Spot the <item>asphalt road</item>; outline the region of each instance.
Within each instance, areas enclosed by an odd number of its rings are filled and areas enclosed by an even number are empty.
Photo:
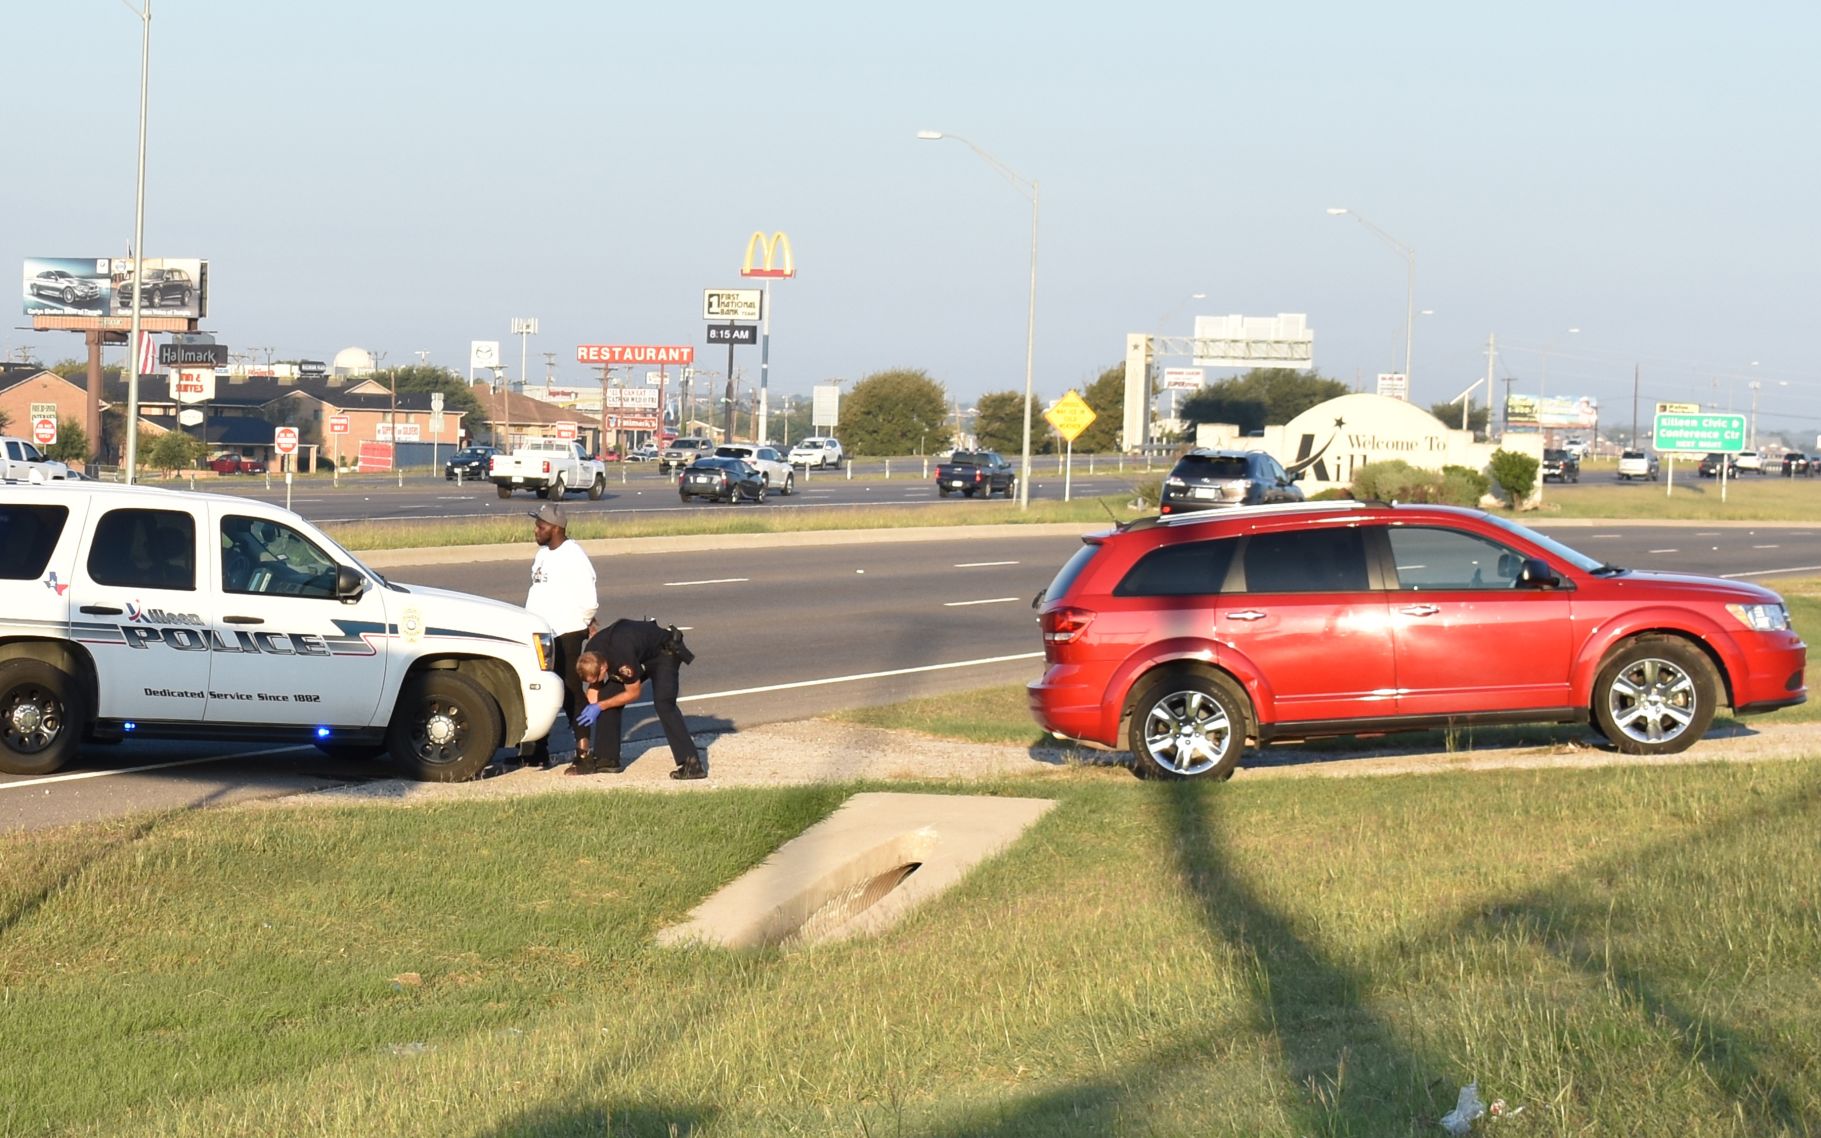
[[[646,616],[684,627],[699,659],[685,670],[683,708],[697,730],[717,731],[1033,678],[1041,664],[1030,601],[1080,543],[1073,535],[987,537],[957,530],[952,537],[915,543],[818,544],[813,536],[790,548],[596,556],[603,617]],[[0,776],[0,828],[36,827],[148,809],[173,809],[282,794],[350,779],[389,776],[385,767],[336,763],[307,748],[254,748],[137,741],[86,748],[72,767],[43,779]],[[1593,556],[1621,565],[1756,579],[1821,573],[1821,526],[1784,528],[1601,525],[1550,525],[1551,535]],[[499,559],[387,569],[391,578],[523,602],[532,546],[499,550]],[[635,707],[634,737],[656,736],[656,723]],[[951,501],[933,509],[968,507]]]
[[[703,511],[734,509],[778,511],[808,508],[877,508],[881,506],[922,505],[956,510],[982,507],[989,499],[939,498],[933,483],[933,461],[926,476],[919,461],[895,460],[888,478],[884,463],[853,463],[842,472],[799,472],[796,492],[787,496],[772,492],[764,504],[680,503],[674,475],[659,475],[654,464],[625,464],[610,470],[606,496],[596,502],[577,492],[566,495],[563,503],[572,516],[628,514],[689,516]],[[523,514],[541,501],[525,490],[502,500],[491,483],[455,482],[419,474],[399,479],[372,475],[347,476],[337,486],[318,477],[293,482],[288,508],[317,523],[369,521],[433,521]],[[1034,466],[1030,497],[1034,500],[1058,500],[1122,492],[1138,481],[1162,477],[1161,465],[1147,472],[1135,463],[1122,472],[1117,461],[1078,462],[1065,481],[1053,458]],[[196,488],[287,504],[283,478],[239,475],[196,480]]]

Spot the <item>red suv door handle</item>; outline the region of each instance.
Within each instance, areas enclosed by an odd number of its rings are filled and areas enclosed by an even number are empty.
[[[1266,613],[1260,610],[1239,610],[1225,614],[1230,619],[1244,621],[1255,621],[1266,618]]]
[[[1416,604],[1403,607],[1399,610],[1403,615],[1418,616],[1432,616],[1438,614],[1440,610],[1437,606],[1430,604]]]

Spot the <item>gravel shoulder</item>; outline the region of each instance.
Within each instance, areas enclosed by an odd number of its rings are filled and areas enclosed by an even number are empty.
[[[692,793],[720,788],[867,781],[966,781],[1024,779],[1132,778],[1122,752],[980,744],[819,719],[766,725],[737,732],[697,736],[711,769],[709,779],[689,782],[670,780],[670,753],[661,739],[631,741],[624,747],[628,768],[620,775],[567,776],[566,764],[551,770],[509,769],[493,777],[457,785],[390,779],[340,786],[266,802],[273,807],[362,803],[408,805],[553,793],[604,793],[627,790]],[[1616,753],[1591,733],[1542,745],[1444,750],[1400,748],[1325,750],[1318,746],[1283,747],[1251,752],[1235,780],[1323,777],[1363,777],[1465,771],[1798,760],[1821,756],[1821,724],[1766,724],[1717,728],[1687,753],[1666,758],[1643,759]]]

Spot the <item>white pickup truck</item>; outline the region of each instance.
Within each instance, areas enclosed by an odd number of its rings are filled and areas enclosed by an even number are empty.
[[[307,521],[277,506],[245,498],[141,486],[65,481],[0,489],[0,773],[43,776],[77,760],[79,745],[142,738],[241,740],[314,746],[334,756],[390,756],[410,775],[430,781],[463,781],[483,771],[503,745],[525,755],[548,733],[561,708],[564,681],[555,669],[552,629],[543,618],[502,601],[391,581],[372,571]]]
[[[508,498],[514,490],[532,490],[541,498],[556,500],[573,490],[585,490],[590,499],[598,500],[604,495],[606,484],[605,464],[587,454],[581,443],[572,440],[536,439],[528,442],[506,455],[495,455],[491,460],[489,479],[495,483],[499,498]]]
[[[35,444],[22,438],[0,436],[0,481],[36,482],[66,480],[69,476],[69,469],[65,464],[45,457]]]

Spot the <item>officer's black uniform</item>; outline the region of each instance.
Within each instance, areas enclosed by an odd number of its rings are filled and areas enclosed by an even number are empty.
[[[614,683],[622,687],[632,680],[648,681],[655,714],[661,722],[679,773],[699,778],[703,770],[701,758],[677,704],[680,666],[694,658],[679,634],[652,621],[620,619],[600,630],[583,648],[605,660],[607,673],[597,686],[603,698],[612,693]],[[584,773],[619,770],[621,759],[622,707],[602,711],[592,726],[592,751],[585,764],[579,754],[575,766]]]

